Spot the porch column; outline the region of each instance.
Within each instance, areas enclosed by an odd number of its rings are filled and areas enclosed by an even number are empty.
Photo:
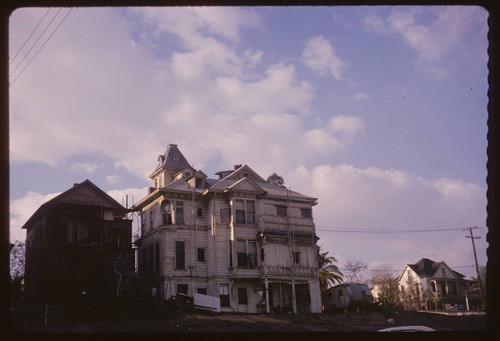
[[[293,313],[297,314],[296,300],[295,283],[295,282],[292,278],[292,309]]]

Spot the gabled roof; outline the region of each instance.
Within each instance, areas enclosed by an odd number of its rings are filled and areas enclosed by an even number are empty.
[[[169,144],[164,154],[158,156],[158,164],[154,172],[149,176],[151,176],[159,170],[165,168],[172,168],[181,170],[188,167],[192,168],[186,159],[180,151],[176,144]]]
[[[413,264],[407,264],[407,266],[415,272],[418,276],[422,277],[429,276],[433,276],[434,274],[441,265],[443,265],[453,272],[457,277],[464,278],[465,276],[453,270],[443,261],[439,262],[435,262],[427,258],[421,258],[417,263]]]
[[[114,199],[89,180],[88,179],[82,182],[74,184],[73,187],[60,194],[41,205],[22,227],[23,229],[27,229],[39,219],[40,215],[60,204],[77,204],[89,206],[96,206],[119,210],[125,210],[125,208]]]

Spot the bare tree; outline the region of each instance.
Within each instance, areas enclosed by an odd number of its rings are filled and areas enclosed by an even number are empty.
[[[376,299],[384,308],[393,309],[400,303],[400,294],[398,286],[397,277],[397,270],[393,270],[392,266],[388,265],[383,265],[371,271],[372,275],[370,281],[372,285],[372,292]]]
[[[363,260],[350,258],[344,262],[343,266],[345,271],[344,275],[348,280],[348,281],[352,283],[356,282],[361,283],[367,283],[368,281],[367,276],[362,272],[368,270],[368,266]]]

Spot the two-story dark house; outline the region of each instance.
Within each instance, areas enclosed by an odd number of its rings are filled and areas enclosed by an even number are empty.
[[[131,246],[131,220],[126,218],[126,209],[89,180],[85,180],[43,204],[37,210],[22,227],[26,233],[25,300],[31,304],[44,304],[71,305],[82,300],[104,302],[114,299],[119,295],[124,276],[134,272],[134,252]]]

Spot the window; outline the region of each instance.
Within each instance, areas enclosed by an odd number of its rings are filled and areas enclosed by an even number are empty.
[[[187,295],[188,293],[188,285],[186,284],[177,284],[177,293],[179,293]]]
[[[176,201],[175,216],[175,220],[177,225],[183,225],[184,223],[184,202],[182,201]]]
[[[175,258],[175,269],[185,269],[185,242],[181,241],[176,241],[175,244],[176,249]]]
[[[293,264],[300,264],[300,259],[301,253],[299,252],[292,252],[293,262]]]
[[[163,221],[163,225],[168,225],[172,224],[171,204],[170,203],[168,200],[166,200],[162,202],[161,207],[162,217]]]
[[[207,288],[197,288],[197,293],[200,294],[207,295]]]
[[[237,223],[250,224],[255,224],[255,202],[252,200],[235,199],[235,213],[236,217],[235,218]]]
[[[197,251],[197,258],[199,262],[204,262],[206,261],[205,256],[205,249],[203,248],[198,248]]]
[[[150,228],[154,227],[153,226],[153,210],[151,209],[149,213],[149,218]]]
[[[276,206],[277,210],[277,215],[280,216],[286,216],[287,214],[287,210],[286,206]]]
[[[228,306],[230,306],[229,287],[229,285],[227,284],[220,284],[219,287],[219,293],[220,303],[221,307]]]
[[[195,183],[195,187],[198,188],[202,188],[203,186],[203,179],[201,178],[196,178]]]
[[[240,240],[236,240],[237,262],[237,267],[244,267],[253,268],[257,267],[257,248],[256,241]]]
[[[247,293],[247,292],[246,288],[238,288],[238,304],[243,305],[244,305],[248,304]]]
[[[304,218],[312,218],[312,209],[309,209],[301,208],[301,217]]]
[[[203,211],[202,207],[197,207],[197,217],[203,217]]]

